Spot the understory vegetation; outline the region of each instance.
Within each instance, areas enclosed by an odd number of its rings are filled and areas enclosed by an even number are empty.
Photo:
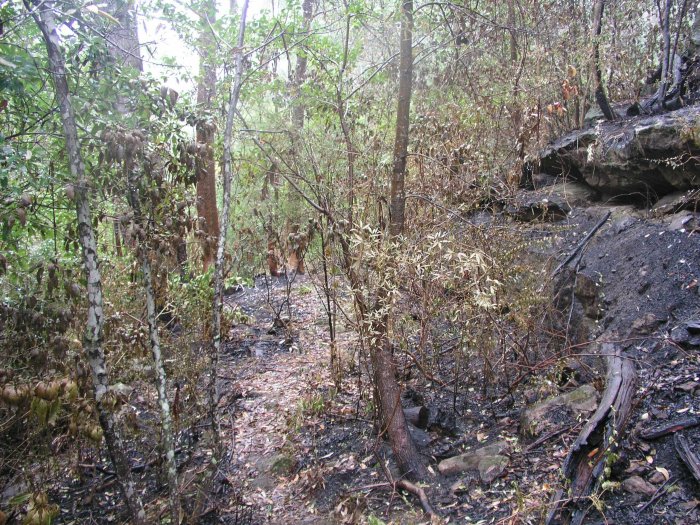
[[[551,258],[544,239],[517,223],[488,220],[509,209],[530,159],[553,137],[583,126],[602,86],[610,102],[639,100],[657,89],[645,81],[658,69],[663,48],[681,49],[697,14],[695,2],[529,0],[436,2],[282,0],[269,3],[148,0],[137,1],[11,0],[0,5],[0,486],[0,521],[39,525],[80,522],[80,509],[100,500],[124,523],[213,523],[221,466],[230,460],[227,389],[222,389],[219,362],[224,352],[233,352],[232,328],[251,323],[251,314],[224,298],[256,283],[278,279],[288,284],[281,297],[268,296],[271,328],[294,353],[299,330],[290,298],[292,285],[319,303],[330,386],[320,379],[293,408],[287,431],[301,432],[305,422],[333,409],[340,395],[359,384],[357,421],[387,438],[402,481],[429,483],[434,471],[419,460],[401,409],[403,385],[415,378],[454,397],[474,394],[487,407],[524,384],[545,390],[562,381],[564,359],[576,342],[566,315],[552,306]],[[355,522],[379,523],[378,518],[358,507]],[[98,471],[108,478],[84,491]],[[595,31],[596,8],[600,10],[603,30]]]

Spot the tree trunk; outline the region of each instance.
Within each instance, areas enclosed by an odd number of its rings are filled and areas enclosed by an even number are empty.
[[[168,481],[170,510],[173,523],[180,523],[180,506],[178,488],[177,468],[175,458],[175,442],[173,433],[171,412],[167,392],[167,378],[163,365],[161,348],[157,324],[157,308],[146,236],[137,243],[137,256],[141,265],[144,292],[146,297],[147,317],[150,344],[154,365],[159,404],[161,413],[162,446],[165,457],[166,475]],[[135,14],[130,8],[130,3],[116,1],[111,4],[113,15],[119,22],[109,34],[111,41],[119,44],[110,46],[110,55],[142,73],[142,62]],[[142,173],[139,165],[140,159],[135,157],[131,159],[127,158],[124,162],[124,172],[127,178],[128,200],[134,214],[134,220],[145,232],[148,227],[142,213],[139,188],[141,184]],[[128,101],[122,95],[117,95],[117,109],[126,121],[131,112]]]
[[[295,131],[299,131],[303,129],[306,110],[306,105],[300,102],[301,94],[301,88],[306,78],[308,59],[304,46],[301,46],[297,55],[297,60],[296,67],[294,71],[291,85],[292,105],[292,120]],[[315,0],[304,0],[302,4],[303,20],[300,38],[305,39],[309,34],[312,19]]]
[[[400,72],[396,132],[390,192],[390,234],[392,238],[403,234],[405,223],[405,191],[404,191],[409,133],[411,95],[412,91],[412,73],[413,67],[412,44],[413,16],[413,1],[404,1],[402,5],[400,54]]]
[[[663,108],[669,81],[669,70],[671,58],[670,31],[670,12],[672,0],[666,0],[661,17],[662,39],[663,39],[662,52],[662,67],[660,85],[656,97],[659,105]]]
[[[305,48],[307,39],[309,35],[316,0],[304,0],[302,4],[302,28],[299,34],[299,39],[303,44],[298,47],[296,67],[290,73],[290,87],[292,119],[291,141],[293,150],[299,150],[301,146],[301,132],[305,124],[306,107],[302,98],[301,90],[307,76],[308,57]],[[294,252],[294,248],[290,248],[287,253],[287,270],[294,272],[303,273],[303,268],[299,267],[300,260]],[[295,191],[289,193],[287,205],[293,210],[299,208],[301,204]],[[294,219],[287,218],[285,230],[290,233],[295,228]]]
[[[60,46],[60,39],[50,2],[43,1],[33,10],[29,3],[24,4],[32,11],[32,15],[43,36],[47,49],[50,72],[53,78],[63,127],[70,172],[75,182],[75,199],[79,237],[86,274],[88,307],[86,328],[82,340],[85,353],[92,374],[94,394],[99,421],[103,431],[109,455],[114,466],[117,482],[134,524],[145,524],[145,514],[140,497],[136,491],[129,463],[111,411],[104,404],[109,383],[102,343],[104,318],[101,279],[95,234],[93,230],[88,191],[90,185],[80,151],[75,117],[69,93],[64,59]]]
[[[388,331],[389,317],[387,313],[382,318],[381,322],[373,323],[370,336],[370,351],[379,409],[381,413],[382,431],[387,433],[397,464],[402,473],[412,479],[421,479],[427,477],[427,471],[421,460],[409,432],[407,423],[401,405],[401,389],[396,378],[396,366],[392,354]],[[390,193],[390,242],[403,234],[405,226],[405,193],[404,189],[408,147],[413,60],[412,51],[413,1],[403,1],[402,8],[400,54],[400,72],[395,147]],[[381,311],[388,307],[388,290],[380,288],[374,311]]]
[[[170,406],[167,394],[167,378],[163,365],[162,355],[157,324],[157,312],[151,267],[146,244],[147,240],[140,240],[137,248],[138,256],[141,264],[143,284],[146,297],[147,317],[151,350],[154,363],[158,396],[161,414],[162,444],[165,455],[166,472],[169,489],[169,501],[172,520],[176,525],[180,522],[180,506],[178,488],[177,466],[175,459],[175,444]],[[136,166],[129,166],[128,171],[128,186],[130,203],[133,210],[135,222],[145,229],[148,226],[144,223],[141,211],[139,192],[139,173]]]
[[[197,210],[201,229],[204,233],[202,240],[203,264],[205,271],[213,263],[216,250],[216,241],[220,236],[216,192],[216,173],[214,153],[215,124],[212,119],[208,118],[198,121],[196,128],[197,156],[196,171]],[[199,111],[212,112],[212,103],[216,94],[216,71],[214,47],[215,46],[210,25],[214,23],[216,18],[216,4],[214,0],[207,0],[203,5],[203,18],[199,40],[200,66],[200,78],[197,88],[197,103]]]
[[[345,71],[347,67],[349,48],[349,39],[351,24],[351,15],[349,11],[346,16],[346,29],[344,37],[344,44],[342,64],[338,79],[337,94],[337,110],[342,132],[345,141],[348,166],[348,227],[351,232],[354,225],[354,218],[353,213],[354,201],[355,160],[357,155],[357,151],[353,144],[345,113],[345,100],[343,96],[343,83]]]
[[[428,475],[409,432],[406,417],[401,405],[401,388],[396,379],[396,368],[388,335],[388,315],[383,316],[381,321],[370,322],[372,315],[384,308],[388,299],[387,289],[379,289],[377,304],[373,305],[371,312],[362,292],[363,284],[354,269],[350,244],[344,235],[339,235],[339,241],[343,256],[343,267],[352,287],[354,300],[362,326],[369,325],[369,333],[366,337],[368,343],[373,372],[373,382],[375,389],[375,396],[380,415],[380,434],[386,433],[398,467],[402,474],[413,480],[426,479]],[[332,217],[328,215],[329,221],[333,224]]]
[[[243,51],[248,5],[248,0],[244,0],[242,7],[241,18],[235,55],[235,75],[230,91],[224,135],[223,154],[223,203],[220,223],[221,225],[215,262],[214,283],[213,320],[212,324],[213,340],[212,344],[208,385],[208,403],[214,441],[218,448],[219,431],[216,416],[216,407],[218,403],[218,391],[216,383],[218,360],[222,337],[221,330],[221,319],[223,308],[224,268],[224,258],[231,203],[232,153],[233,124],[242,84],[243,62]]]
[[[593,7],[593,26],[592,30],[593,44],[593,53],[595,84],[595,98],[603,114],[607,120],[615,120],[616,116],[610,105],[602,83],[602,73],[600,63],[600,38],[602,30],[602,21],[604,10],[604,0],[596,0]]]

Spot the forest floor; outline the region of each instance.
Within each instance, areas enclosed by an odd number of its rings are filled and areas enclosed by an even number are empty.
[[[338,315],[336,345],[345,372],[339,389],[330,372],[330,340],[326,313],[312,277],[300,274],[294,278],[258,278],[254,286],[240,288],[225,299],[236,320],[221,352],[218,373],[220,392],[219,415],[225,453],[203,523],[252,524],[419,524],[432,522],[413,495],[395,489],[396,473],[388,446],[375,433],[368,368],[353,327]],[[674,435],[679,421],[688,426],[678,431],[692,444],[700,441],[700,313],[697,302],[700,252],[697,236],[671,227],[675,217],[655,221],[631,209],[595,206],[568,215],[569,229],[539,225],[532,228],[536,236],[561,236],[557,241],[559,255],[568,253],[603,215],[612,210],[612,217],[589,244],[575,266],[575,283],[594,282],[595,297],[563,285],[560,292],[588,302],[570,307],[571,330],[585,332],[590,339],[616,339],[634,363],[638,378],[632,412],[615,454],[610,454],[609,484],[582,503],[591,510],[585,524],[688,525],[700,522],[700,495],[697,484],[677,455]],[[512,385],[512,389],[488,388],[480,365],[471,362],[458,390],[450,386],[451,364],[437,365],[432,380],[421,375],[411,361],[397,352],[400,375],[405,387],[403,408],[426,406],[431,413],[427,426],[411,432],[434,477],[423,486],[444,523],[517,525],[543,523],[556,490],[562,487],[561,467],[588,416],[558,407],[549,412],[549,427],[535,436],[523,436],[522,414],[525,408],[588,384],[599,392],[604,388],[601,361],[587,341],[565,356],[571,378],[558,384],[550,380],[556,360],[533,363],[529,379]],[[62,511],[55,523],[121,523],[124,518],[109,464],[103,455],[80,449],[72,463],[79,476],[62,469],[64,479],[45,474],[51,500],[59,502]],[[147,494],[146,502],[152,515],[167,511],[163,481],[149,460],[157,449],[158,419],[154,394],[145,382],[135,382],[125,394],[124,409],[139,416],[129,449],[151,452],[131,458]],[[492,477],[475,470],[445,477],[437,472],[441,460],[489,446],[497,446],[507,461]],[[207,464],[208,451],[188,427],[179,436],[182,490],[189,495]],[[5,484],[0,498],[7,501],[28,490],[17,480]],[[658,427],[671,429],[660,438],[644,438],[645,433]],[[51,443],[53,451],[70,449],[68,441]],[[195,422],[192,428],[205,427],[207,422]],[[352,308],[340,298],[339,308]]]
[[[430,523],[413,496],[393,490],[396,477],[386,445],[376,439],[367,402],[366,374],[356,365],[346,377],[340,392],[336,391],[330,372],[330,344],[325,311],[308,277],[299,275],[289,287],[284,279],[259,280],[254,288],[247,288],[229,297],[228,304],[245,315],[245,321],[234,328],[221,361],[222,407],[228,407],[228,419],[223,425],[231,461],[224,467],[236,490],[236,501],[242,501],[252,516],[250,523],[282,523],[327,524],[378,523],[373,517],[388,523]],[[549,484],[557,480],[559,464],[580,425],[575,423],[552,438],[550,446],[518,447],[518,410],[491,401],[472,388],[456,397],[435,385],[429,389],[408,388],[408,396],[430,405],[434,412],[430,432],[415,430],[414,437],[435,473],[435,458],[448,456],[496,442],[508,442],[512,464],[503,477],[487,485],[480,484],[477,474],[433,482],[427,492],[448,523],[493,523],[522,515],[533,518],[542,514],[549,496]],[[353,333],[340,330],[338,347],[346,362],[357,359]],[[273,311],[280,311],[289,324],[275,329]],[[461,418],[458,427],[448,413],[456,400]],[[235,523],[232,508],[227,522],[225,511],[219,514],[226,522]]]
[[[339,322],[337,344],[346,372],[339,392],[330,375],[330,342],[324,308],[309,276],[297,276],[291,284],[283,278],[263,280],[228,297],[228,305],[239,310],[243,322],[233,328],[220,368],[230,461],[224,468],[251,517],[249,523],[353,524],[358,523],[431,523],[412,495],[395,490],[397,477],[388,448],[374,433],[368,375],[352,330]],[[698,314],[694,283],[698,273],[686,263],[700,247],[693,236],[668,230],[671,220],[650,221],[628,208],[594,207],[571,214],[572,233],[557,242],[565,254],[581,240],[574,232],[588,231],[608,209],[614,216],[576,265],[577,270],[607,277],[600,300],[607,314],[591,333],[605,339],[618,334],[639,375],[633,411],[618,453],[610,458],[609,483],[582,505],[590,509],[585,523],[692,524],[700,519],[697,486],[679,459],[674,446],[674,430],[657,439],[644,439],[644,431],[690,420],[691,425],[682,432],[693,444],[699,439],[700,359],[694,347],[676,343],[671,334]],[[492,445],[503,446],[509,463],[494,479],[484,480],[476,471],[445,477],[438,474],[425,486],[431,501],[445,523],[542,523],[562,482],[561,467],[588,416],[558,409],[552,411],[549,430],[528,438],[522,434],[522,410],[553,395],[587,384],[603,390],[602,371],[584,345],[579,356],[571,355],[574,361],[589,361],[568,384],[555,385],[539,379],[533,383],[525,382],[508,395],[495,395],[477,381],[458,392],[415,373],[405,382],[404,408],[419,405],[429,407],[432,417],[426,430],[413,429],[414,440],[435,474],[439,460]],[[399,361],[399,369],[411,371],[411,363]],[[661,254],[650,265],[649,254]],[[283,321],[275,324],[275,311]]]

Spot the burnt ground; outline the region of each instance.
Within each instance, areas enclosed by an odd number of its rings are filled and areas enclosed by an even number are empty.
[[[697,523],[699,486],[680,461],[673,445],[673,435],[646,441],[639,436],[646,430],[698,415],[700,411],[698,384],[700,369],[699,347],[685,327],[700,319],[700,298],[697,293],[700,276],[700,233],[692,226],[698,215],[687,211],[665,216],[627,206],[600,207],[574,211],[570,219],[577,227],[579,237],[607,211],[612,211],[611,218],[588,245],[580,258],[572,262],[566,281],[579,280],[579,286],[562,287],[564,293],[574,290],[573,319],[579,340],[615,340],[624,350],[624,355],[635,362],[638,378],[634,410],[621,441],[620,460],[613,466],[611,480],[621,482],[633,475],[642,477],[658,489],[664,485],[649,506],[649,495],[617,490],[609,492],[602,498],[607,508],[602,514],[614,523],[656,524],[661,523]],[[698,444],[698,428],[680,430],[694,444]]]
[[[416,434],[422,452],[435,472],[438,460],[504,439],[510,446],[508,467],[492,483],[482,483],[477,473],[447,478],[437,476],[428,491],[434,504],[447,523],[541,523],[553,493],[563,482],[559,469],[584,421],[564,409],[553,417],[555,428],[539,439],[522,437],[519,421],[521,410],[534,400],[590,382],[602,390],[603,359],[596,355],[594,341],[613,341],[622,346],[624,355],[635,362],[639,379],[632,416],[619,440],[620,446],[605,490],[593,495],[586,523],[689,524],[698,522],[698,485],[676,455],[672,434],[656,440],[643,440],[642,431],[686,417],[697,417],[700,410],[700,359],[694,338],[684,333],[686,324],[700,319],[698,288],[700,250],[697,232],[678,227],[678,216],[652,217],[650,212],[630,206],[600,205],[573,209],[562,225],[533,224],[533,237],[550,239],[556,261],[563,260],[608,210],[611,217],[560,274],[555,286],[556,301],[566,314],[572,379],[565,385],[534,394],[527,381],[509,397],[495,398],[475,387],[456,394],[418,377],[408,382],[404,405],[425,404],[433,413],[427,431]],[[362,364],[351,367],[340,392],[336,392],[328,372],[328,339],[324,315],[309,279],[300,275],[291,288],[291,320],[272,330],[275,321],[269,311],[279,308],[287,289],[284,281],[271,281],[271,296],[262,282],[231,299],[250,319],[233,330],[229,360],[231,384],[242,393],[235,405],[235,431],[239,449],[231,466],[246,501],[257,510],[260,523],[366,523],[371,515],[389,523],[428,523],[412,496],[393,491],[388,481],[393,477],[389,451],[374,435]],[[625,479],[639,475],[656,491],[651,495],[623,488]],[[349,361],[357,358],[350,329],[341,335],[339,344]],[[700,426],[680,431],[696,444]]]
[[[673,434],[646,441],[641,435],[651,428],[700,415],[700,363],[698,334],[687,326],[700,319],[698,284],[700,277],[700,235],[682,215],[656,216],[641,207],[596,204],[575,207],[561,222],[527,224],[529,235],[541,241],[532,256],[554,267],[566,258],[608,211],[612,215],[554,281],[552,300],[565,315],[567,381],[543,379],[561,374],[561,361],[537,368],[508,395],[496,395],[475,381],[457,392],[414,373],[406,382],[405,407],[423,404],[432,412],[427,429],[414,434],[422,453],[435,474],[439,460],[501,441],[508,442],[508,465],[492,482],[483,482],[477,473],[446,477],[437,475],[426,489],[435,508],[446,523],[542,523],[553,495],[564,483],[559,468],[586,420],[562,407],[550,414],[553,427],[539,436],[523,438],[519,415],[528,404],[588,382],[602,390],[603,361],[592,341],[615,341],[635,364],[639,380],[632,415],[621,435],[607,485],[590,499],[587,523],[682,524],[699,523],[699,487],[677,455]],[[375,434],[367,372],[352,327],[338,321],[338,348],[346,371],[339,391],[331,378],[327,321],[312,278],[300,275],[293,279],[257,279],[254,287],[238,289],[226,299],[236,321],[220,358],[219,380],[222,397],[219,405],[225,454],[204,522],[250,524],[274,523],[337,524],[368,523],[430,523],[413,496],[393,490],[394,471],[389,450]],[[117,523],[123,520],[106,458],[86,453],[86,468],[49,494],[66,511],[55,523]],[[158,417],[137,384],[127,403],[139,416],[139,428],[131,437],[146,440],[134,449],[156,450]],[[185,484],[191,484],[206,462],[208,451],[197,442],[196,427],[179,433]],[[138,475],[152,505],[164,500],[162,475],[151,465]],[[700,426],[679,430],[697,448]],[[646,481],[645,491],[624,486],[633,475]],[[148,463],[149,456],[131,458],[136,465]],[[412,369],[410,361],[399,362],[404,371]]]

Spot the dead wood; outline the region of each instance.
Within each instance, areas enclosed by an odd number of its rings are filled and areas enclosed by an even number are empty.
[[[590,240],[595,234],[605,223],[609,218],[612,213],[608,211],[604,216],[593,228],[577,246],[570,254],[555,270],[552,275],[553,277],[557,275],[569,262],[573,260],[580,251]]]
[[[655,491],[650,500],[646,503],[637,511],[636,515],[638,516],[642,514],[646,509],[660,498],[664,494],[668,493],[668,490],[664,491],[669,482],[670,482],[671,478],[669,478]]]
[[[553,507],[546,523],[549,524],[558,515],[562,516],[560,522],[581,525],[586,515],[588,505],[581,505],[603,480],[602,476],[608,454],[618,447],[620,436],[631,411],[636,382],[636,375],[633,361],[623,357],[621,349],[613,343],[604,343],[600,353],[608,356],[606,380],[606,387],[597,410],[585,426],[572,446],[563,465],[563,471],[570,484],[571,499],[563,505],[557,500],[552,502]]]
[[[700,425],[700,418],[696,417],[689,417],[664,423],[664,424],[642,432],[639,436],[645,440],[654,440],[679,431],[688,428],[694,427]]]
[[[432,517],[437,515],[432,506],[424,490],[420,487],[406,480],[398,480],[395,484],[396,488],[399,488],[407,491],[413,494],[418,498],[425,513]]]
[[[687,438],[681,434],[676,434],[674,437],[674,446],[679,456],[698,483],[700,483],[700,457],[693,451]]]
[[[430,411],[424,406],[420,406],[416,407],[408,408],[403,410],[407,421],[415,426],[415,427],[423,429],[427,428],[428,424],[429,417]]]
[[[541,445],[547,441],[556,437],[572,429],[568,426],[554,431],[544,435],[523,449],[523,453],[527,453],[531,451]]]

